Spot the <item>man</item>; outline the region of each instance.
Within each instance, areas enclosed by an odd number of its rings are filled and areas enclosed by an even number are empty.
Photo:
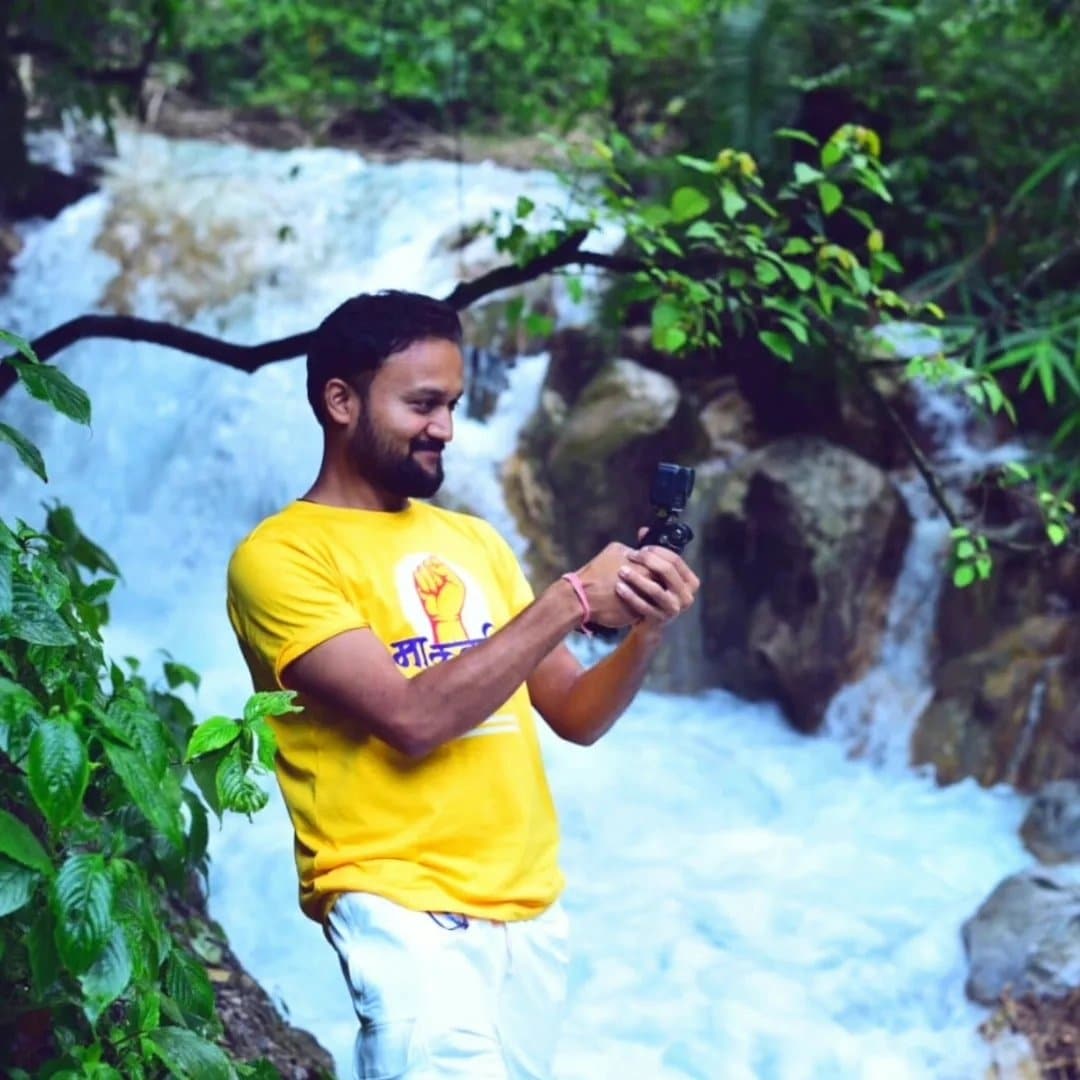
[[[319,476],[305,495],[259,525],[235,551],[229,567],[228,612],[257,689],[295,689],[304,712],[276,720],[278,779],[294,825],[301,907],[323,926],[340,958],[360,1022],[355,1065],[358,1078],[509,1080],[548,1078],[566,985],[567,948],[556,820],[533,720],[534,708],[560,737],[586,745],[605,734],[636,693],[666,624],[692,604],[699,582],[680,557],[664,549],[610,544],[585,566],[534,596],[506,542],[482,520],[415,501],[435,494],[443,479],[442,451],[453,435],[452,414],[464,390],[460,322],[448,305],[416,294],[389,292],[355,297],[330,314],[315,333],[308,357],[308,397],[325,434]],[[568,633],[588,622],[632,629],[618,649],[586,672],[562,642]]]

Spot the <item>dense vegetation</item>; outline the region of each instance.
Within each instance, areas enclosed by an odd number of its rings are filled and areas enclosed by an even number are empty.
[[[197,728],[181,688],[199,686],[196,672],[167,657],[156,681],[133,659],[110,661],[101,638],[119,571],[107,554],[81,532],[68,508],[53,506],[40,531],[21,521],[0,521],[0,1067],[5,1077],[90,1077],[100,1080],[171,1077],[211,1080],[277,1077],[268,1062],[235,1063],[217,1043],[222,1032],[206,967],[189,945],[198,929],[186,924],[168,897],[188,895],[206,869],[209,812],[258,810],[268,798],[255,776],[271,769],[275,742],[264,717],[290,710],[288,694],[253,695],[240,719],[213,717]],[[24,343],[0,331],[0,338],[20,349],[18,373],[29,393],[82,424],[90,421],[90,401],[58,369],[41,366]],[[6,425],[3,434],[27,465],[45,479],[45,463],[34,444]]]

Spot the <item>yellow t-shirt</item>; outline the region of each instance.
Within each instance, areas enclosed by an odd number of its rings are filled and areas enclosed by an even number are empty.
[[[493,716],[420,760],[412,760],[313,701],[297,698],[304,711],[272,721],[278,743],[277,776],[293,823],[301,907],[312,919],[321,920],[333,895],[346,891],[371,892],[417,910],[451,911],[499,920],[534,917],[557,899],[564,882],[558,866],[558,828],[525,684]],[[484,521],[412,500],[402,512],[390,513],[339,508],[298,501],[262,522],[235,550],[228,571],[228,613],[257,690],[279,690],[286,665],[319,644],[349,629],[368,628],[385,644],[402,675],[408,679],[486,639],[532,601],[531,590],[506,542]]]

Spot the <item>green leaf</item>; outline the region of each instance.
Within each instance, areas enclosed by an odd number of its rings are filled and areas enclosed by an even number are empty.
[[[54,868],[46,852],[36,837],[24,823],[6,810],[0,809],[0,853],[49,877],[53,874]]]
[[[525,218],[529,216],[535,208],[535,203],[527,197],[522,195],[518,197],[515,208],[515,215],[519,218]]]
[[[79,979],[84,995],[83,1010],[91,1024],[95,1024],[101,1015],[124,991],[130,983],[133,972],[132,959],[125,936],[116,928],[98,957],[84,975]]]
[[[105,742],[104,746],[109,761],[131,799],[145,817],[168,841],[177,851],[183,847],[183,831],[180,810],[179,794],[173,785],[166,783],[151,769],[142,753],[111,742]]]
[[[177,1027],[162,1027],[148,1035],[146,1041],[168,1069],[171,1075],[181,1080],[231,1080],[232,1071],[228,1059],[220,1048],[188,1030]]]
[[[248,776],[246,765],[238,753],[239,747],[234,747],[218,767],[216,783],[219,800],[223,807],[240,813],[251,814],[263,808],[269,800],[267,792]]]
[[[551,317],[539,312],[531,311],[525,315],[523,323],[526,333],[532,337],[545,338],[550,336],[554,330],[554,322]]]
[[[791,340],[787,336],[771,331],[760,331],[758,336],[762,343],[776,355],[787,362],[793,361],[793,350]]]
[[[17,375],[30,395],[34,398],[48,403],[64,415],[82,424],[89,424],[91,416],[90,400],[86,393],[57,368],[46,364],[19,361],[14,363]]]
[[[813,252],[813,248],[809,241],[802,237],[791,237],[785,244],[782,250],[781,254],[787,256],[801,254],[809,254]]]
[[[13,621],[12,636],[32,644],[59,647],[74,645],[77,639],[65,622],[47,603],[45,599],[27,582],[15,581],[13,585],[12,616]]]
[[[731,182],[727,181],[722,185],[721,193],[723,212],[730,219],[734,219],[747,207],[747,202]]]
[[[219,750],[190,762],[189,767],[191,776],[195,781],[205,803],[218,819],[222,818],[223,810],[217,788],[217,771],[227,751]]]
[[[56,941],[62,960],[75,974],[87,971],[100,954],[114,930],[112,914],[113,888],[101,854],[72,854],[66,861],[52,883],[53,909],[57,920]]]
[[[799,343],[804,345],[808,344],[809,338],[808,326],[801,318],[781,317],[781,322],[788,330],[793,338]]]
[[[166,991],[180,1007],[185,1014],[198,1019],[208,1020],[214,1015],[215,1001],[213,990],[204,965],[188,954],[180,950],[174,950],[170,955],[165,967],[164,987]]]
[[[43,457],[35,445],[18,431],[4,423],[0,422],[0,442],[5,442],[13,447],[21,461],[35,473],[42,481],[47,482],[48,478]]]
[[[784,270],[797,289],[803,292],[807,291],[813,286],[814,278],[812,271],[800,265],[793,263],[786,262],[782,265]]]
[[[969,539],[963,539],[956,544],[955,551],[955,557],[959,560],[963,561],[968,560],[974,557],[976,553],[976,545]]]
[[[822,207],[826,215],[832,214],[843,203],[843,194],[839,187],[830,182],[826,181],[819,184],[818,191]]]
[[[819,145],[819,141],[807,132],[801,130],[784,127],[776,130],[773,134],[779,138],[801,141],[813,146]]]
[[[666,352],[671,353],[676,353],[683,348],[688,339],[687,333],[681,327],[675,326],[666,328],[662,334],[662,340],[661,349]]]
[[[776,282],[781,276],[781,270],[772,262],[765,260],[759,260],[754,264],[755,275],[758,281],[762,284],[767,286]]]
[[[710,207],[710,200],[701,192],[694,187],[685,186],[676,190],[671,199],[670,206],[673,218],[678,223],[683,223],[703,215]]]
[[[29,902],[41,875],[34,870],[4,857],[0,855],[0,918],[19,910]]]
[[[187,807],[190,820],[188,830],[187,857],[189,862],[197,864],[201,862],[207,852],[209,839],[209,828],[207,810],[203,802],[196,793],[189,790],[183,790],[184,803]],[[260,743],[260,753],[263,748]]]
[[[236,720],[222,716],[214,716],[198,725],[191,735],[184,759],[189,762],[205,754],[230,745],[239,738],[242,728]],[[245,706],[245,715],[249,709]]]
[[[0,342],[13,348],[24,357],[29,362],[37,365],[40,361],[30,342],[8,331],[0,329]]]
[[[952,579],[955,586],[959,588],[964,588],[972,584],[976,578],[976,571],[973,565],[969,563],[963,563],[954,568]]]
[[[833,139],[826,143],[821,152],[821,164],[824,169],[830,169],[840,162],[843,156],[843,148],[837,140]]]
[[[172,691],[186,684],[198,690],[201,679],[198,673],[191,668],[183,664],[170,660],[163,663],[163,670],[168,686]]]
[[[40,904],[27,935],[27,949],[34,989],[38,999],[43,999],[50,989],[61,977],[62,967],[55,940],[55,924],[51,908],[46,904]]]
[[[28,761],[28,780],[31,793],[37,805],[53,827],[60,827],[70,821],[80,807],[89,779],[89,763],[86,748],[80,735],[71,723],[64,720],[50,719],[39,725],[31,738]]]
[[[1058,522],[1049,522],[1046,528],[1047,535],[1051,542],[1056,546],[1065,542],[1068,537],[1068,529],[1062,524]]]
[[[171,946],[166,926],[159,914],[157,903],[140,869],[126,860],[114,860],[109,867],[114,893],[113,914],[126,936],[136,978],[143,983],[150,978],[156,983],[161,965]],[[156,1023],[147,1026],[156,1027]]]
[[[275,761],[277,746],[276,737],[272,728],[266,721],[260,718],[254,721],[252,726],[258,738],[258,757],[262,765],[269,771],[273,771],[275,767]]]
[[[817,182],[824,179],[824,173],[804,162],[797,162],[794,167],[794,175],[797,183],[804,185]]]

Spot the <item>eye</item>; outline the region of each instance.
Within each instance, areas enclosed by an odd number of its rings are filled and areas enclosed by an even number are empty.
[[[448,408],[451,413],[455,411],[461,399],[458,397],[449,402]]]

